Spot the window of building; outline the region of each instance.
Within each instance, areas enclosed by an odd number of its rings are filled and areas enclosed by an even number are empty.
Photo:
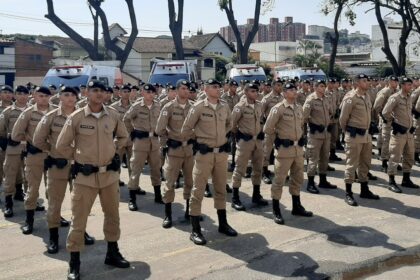
[[[208,58],[204,60],[204,67],[208,67],[212,68],[213,66],[213,59],[209,58]]]
[[[4,54],[5,47],[4,46],[0,46],[0,54]]]

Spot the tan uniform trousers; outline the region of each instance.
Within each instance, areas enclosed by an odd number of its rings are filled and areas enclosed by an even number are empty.
[[[23,162],[20,154],[7,154],[5,158],[4,165],[3,164],[4,176],[4,180],[3,184],[5,195],[5,196],[12,195],[15,193],[16,189],[16,184],[22,184],[23,179],[22,176],[22,170]]]
[[[49,169],[48,168],[47,177],[48,186],[47,191],[48,195],[48,199],[47,220],[49,228],[56,228],[60,226],[61,210],[62,203],[64,199],[67,187],[70,170],[71,165],[69,164],[62,169],[58,169],[55,165]]]
[[[5,159],[6,153],[6,151],[3,151],[1,148],[0,151],[0,184],[3,180],[4,176],[4,167],[3,167]]]
[[[405,173],[410,173],[412,167],[414,163],[414,141],[413,134],[408,132],[403,135],[399,134],[395,135],[392,134],[390,142],[390,157],[388,171],[388,175],[397,175],[397,167],[401,160],[402,155],[402,171]]]
[[[382,138],[382,126],[381,121],[379,125],[378,124],[378,129],[379,131],[377,137],[377,145],[376,145],[378,149],[382,149],[382,144],[383,146],[382,141],[383,143]],[[379,156],[381,156],[380,154]]]
[[[166,180],[163,195],[163,199],[164,203],[173,203],[175,196],[174,185],[177,180],[180,170],[182,170],[184,179],[183,196],[184,200],[187,200],[191,198],[191,192],[193,185],[192,171],[193,171],[194,160],[193,156],[183,157],[169,156],[169,154],[166,158],[165,166],[164,167]]]
[[[315,176],[318,168],[319,174],[327,174],[328,164],[329,160],[330,136],[328,136],[324,139],[319,139],[313,138],[309,136],[307,147],[308,162],[307,171],[307,176]]]
[[[37,200],[39,196],[39,190],[44,170],[44,161],[48,155],[45,153],[39,153],[34,155],[28,153],[25,164],[25,173],[28,183],[28,189],[26,198],[25,203],[25,210],[34,210],[37,205]]]
[[[346,156],[345,178],[344,179],[345,183],[350,184],[354,183],[355,177],[355,173],[357,169],[359,183],[368,182],[368,173],[370,169],[371,165],[372,151],[372,142],[364,143],[358,143],[346,142],[345,150]]]
[[[214,191],[213,197],[214,199],[214,208],[219,209],[226,209],[226,187],[227,177],[228,155],[227,153],[208,153],[204,155],[198,152],[195,157],[193,172],[193,185],[192,196],[190,200],[190,214],[193,216],[197,216],[201,215],[201,206],[206,184],[211,174],[212,180]]]
[[[420,118],[414,121],[414,127],[416,127],[415,133],[414,135],[415,147],[415,151],[416,153],[420,153]]]
[[[270,158],[271,154],[273,151],[273,145],[274,139],[267,139],[267,137],[271,137],[266,135],[265,134],[264,145],[263,144],[264,153],[263,166],[265,167],[270,165]]]
[[[281,199],[283,187],[290,170],[289,189],[290,194],[294,196],[300,196],[300,189],[304,181],[304,156],[297,156],[293,157],[282,158],[276,157],[275,160],[274,172],[275,176],[272,184],[271,191],[271,195],[272,199],[279,200]]]
[[[141,174],[146,161],[146,159],[148,163],[150,167],[151,176],[150,174],[152,186],[157,186],[161,185],[160,174],[160,169],[161,165],[160,160],[160,153],[159,149],[157,149],[153,151],[134,151],[130,160],[131,167],[132,171],[128,185],[128,190],[134,190],[138,189],[140,177]]]
[[[242,179],[245,175],[249,160],[251,160],[252,168],[252,174],[251,179],[253,185],[261,185],[263,163],[264,159],[263,142],[262,140],[256,140],[244,141],[242,138],[236,145],[237,149],[236,154],[236,165],[232,177],[232,188],[240,188]]]
[[[120,156],[121,162],[122,160],[124,155],[126,155],[127,160],[127,164],[128,174],[131,175],[131,166],[130,159],[132,155],[132,146],[126,146],[119,150],[118,151],[118,155]]]
[[[335,150],[336,149],[336,145],[338,138],[338,123],[334,122],[336,123],[331,123],[330,142],[330,148],[331,150]]]
[[[97,195],[99,195],[101,205],[104,216],[104,221],[103,228],[105,240],[109,242],[115,242],[119,240],[120,236],[119,200],[120,198],[118,180],[113,183],[103,188],[95,188],[75,183],[71,197],[72,220],[70,230],[67,239],[67,250],[70,252],[80,252],[84,247],[84,234],[86,230],[87,220]],[[89,176],[95,176],[94,174]]]
[[[391,122],[389,121],[385,124],[386,123],[382,123],[382,128],[381,132],[382,136],[381,157],[381,160],[389,160],[390,155],[389,154],[389,147],[391,135],[391,129],[392,131]]]

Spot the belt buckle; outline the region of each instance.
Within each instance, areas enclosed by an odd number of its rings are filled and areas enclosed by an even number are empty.
[[[257,140],[258,135],[256,135],[252,137],[252,140]]]
[[[154,136],[154,132],[149,132],[149,138],[153,138]]]
[[[218,146],[217,148],[213,148],[213,153],[219,153],[220,148]]]
[[[101,166],[100,168],[99,166],[99,170],[98,173],[106,173],[107,171],[107,166]]]
[[[183,141],[182,144],[183,148],[184,147],[188,146],[188,141]]]
[[[296,146],[294,147],[298,146],[298,141],[293,141],[293,146]]]

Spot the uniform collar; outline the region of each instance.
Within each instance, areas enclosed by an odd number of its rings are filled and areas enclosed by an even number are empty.
[[[33,111],[39,112],[42,113],[38,108],[37,104],[35,103],[33,106]],[[50,103],[47,109],[47,112],[51,111],[53,108]]]
[[[23,111],[29,106],[22,107],[18,107],[15,102],[11,105],[11,108],[14,110],[18,110]]]
[[[206,97],[204,100],[204,106],[210,107],[211,105],[211,104]],[[220,99],[219,99],[216,105],[217,105],[216,109],[218,107],[220,103]]]
[[[144,98],[143,98],[139,101],[141,106],[147,107],[147,106],[144,101]],[[154,107],[156,103],[156,101],[154,98],[152,105],[150,106]]]
[[[244,102],[247,107],[253,107],[250,105],[254,105],[254,107],[257,102],[255,101],[253,104],[249,103],[247,97],[246,99],[245,97]]]
[[[173,102],[178,106],[181,107],[181,105],[178,101],[178,97],[177,96],[174,100],[173,98]],[[187,102],[184,104],[186,108],[190,106],[191,105],[188,99]]]
[[[93,113],[90,108],[88,104],[87,106],[85,106],[83,110],[84,110],[85,116],[93,115]],[[109,115],[109,112],[105,105],[102,106],[102,112],[101,110],[102,115]]]
[[[289,107],[292,109],[294,109],[294,107],[295,103],[289,103],[285,98],[283,102],[283,103],[286,108]]]

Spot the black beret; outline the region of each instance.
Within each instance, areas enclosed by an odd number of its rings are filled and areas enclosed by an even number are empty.
[[[389,78],[389,81],[398,81],[398,78],[397,77],[392,75],[393,76],[389,76],[388,80]]]
[[[420,78],[417,76],[412,77],[413,80],[419,80]]]
[[[105,85],[102,82],[95,80],[88,82],[88,87],[89,89],[98,88],[104,91],[106,91],[107,90]]]
[[[277,79],[273,80],[272,85],[277,84],[275,83],[279,83],[283,84],[285,82],[280,78],[275,78]]]
[[[289,83],[289,82],[285,84],[284,89],[285,90],[297,89],[296,88],[296,87],[293,83]]]
[[[182,80],[178,80],[176,84],[176,88],[178,88],[183,85],[187,87],[189,87],[191,85],[190,82],[184,79],[180,79]]]
[[[408,77],[402,77],[400,81],[400,84],[411,83],[413,82],[412,79],[411,79]]]
[[[230,80],[229,83],[230,86],[238,86],[238,83],[234,80]]]
[[[268,79],[265,81],[264,80],[264,85],[269,86],[271,86],[272,80]]]
[[[171,90],[176,90],[176,86],[174,86],[171,84],[170,84],[166,86],[166,89]]]
[[[120,89],[122,91],[126,90],[131,91],[132,88],[128,85],[124,84]]]
[[[325,80],[322,80],[320,79],[315,82],[316,86],[320,85],[321,84],[326,85],[326,84]]]
[[[56,90],[57,88],[55,85],[51,84],[47,87],[50,89]]]
[[[154,85],[152,84],[147,83],[147,85],[146,83],[143,87],[143,90],[148,91],[156,92],[156,89]]]
[[[120,87],[118,85],[114,85],[114,87],[112,87],[116,90],[120,90]]]
[[[307,79],[306,79],[301,82],[304,84],[311,84],[311,82]]]
[[[125,86],[124,85],[122,89],[124,89],[124,87],[128,87],[130,90],[134,90],[133,89],[138,91],[139,90],[141,89],[137,86],[135,85],[132,86],[126,85]]]
[[[250,83],[250,81],[246,79],[242,80],[241,79],[241,84],[245,84]]]
[[[253,80],[251,83],[257,84],[259,86],[261,84],[259,80]]]
[[[220,86],[221,84],[218,80],[214,79],[209,79],[204,83],[207,85],[218,85]]]
[[[60,89],[60,93],[67,92],[69,92],[73,94],[74,94],[77,98],[78,94],[77,90],[73,87],[66,86],[62,86]]]
[[[254,89],[258,91],[259,89],[259,85],[255,83],[249,83],[245,85],[245,90],[248,89]]]
[[[12,87],[11,87],[8,85],[3,85],[2,87],[1,85],[0,91],[7,91],[11,93],[12,93],[14,92]]]
[[[86,87],[86,85],[82,84],[80,84],[79,87],[81,89],[85,89]]]
[[[158,83],[152,83],[151,85],[155,87],[155,88],[160,87],[162,86]]]
[[[16,87],[15,92],[21,92],[27,94],[29,94],[29,91],[27,87],[22,85],[20,85]]]
[[[191,86],[189,88],[190,93],[191,92],[196,92],[197,91],[195,87]]]
[[[49,88],[41,86],[42,87],[37,87],[35,90],[35,92],[39,92],[47,95],[52,95],[51,90],[50,92]]]
[[[112,93],[113,93],[113,91],[112,87],[108,86],[106,86],[106,91]]]

